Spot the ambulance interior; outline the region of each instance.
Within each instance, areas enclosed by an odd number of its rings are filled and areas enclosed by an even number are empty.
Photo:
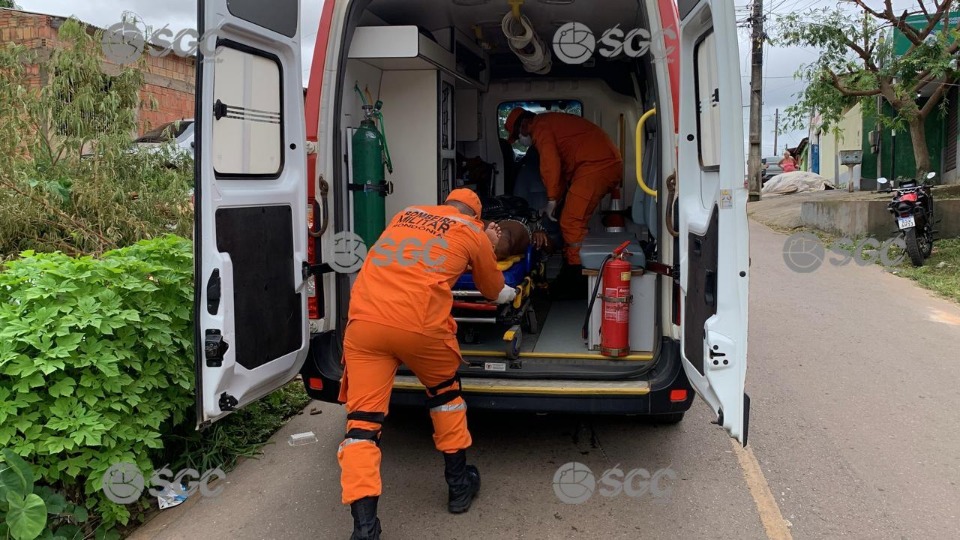
[[[363,119],[363,104],[382,101],[383,129],[394,171],[385,178],[394,188],[386,198],[386,222],[405,207],[441,203],[452,189],[469,186],[487,197],[514,193],[519,177],[539,174],[536,162],[522,161],[526,148],[506,143],[505,119],[512,108],[520,105],[534,112],[553,111],[579,115],[602,127],[623,154],[623,186],[620,202],[607,196],[595,214],[582,253],[584,270],[596,274],[603,258],[624,241],[632,240],[634,271],[632,276],[628,359],[652,359],[659,349],[661,298],[672,296],[672,281],[641,270],[644,260],[674,254],[674,237],[663,230],[664,205],[640,187],[637,177],[637,131],[639,119],[670,92],[658,88],[653,55],[606,57],[598,53],[582,65],[571,65],[556,57],[551,44],[558,29],[571,22],[583,23],[600,36],[604,30],[619,27],[625,34],[636,28],[651,29],[648,11],[657,3],[638,0],[528,0],[512,3],[507,0],[376,0],[355,2],[349,18],[340,75],[338,133],[334,154],[343,157],[343,171],[336,193],[340,194],[339,230],[351,230],[354,217],[350,191],[351,135]],[[588,300],[550,300],[549,295],[537,294],[530,310],[535,318],[522,318],[522,334],[511,346],[528,357],[585,358],[596,355],[597,366],[608,362],[599,349],[600,299],[593,305],[586,341],[582,335]],[[468,315],[457,320],[466,361],[483,355],[478,352],[510,350],[504,327]],[[661,130],[658,116],[651,116],[642,130],[642,179],[651,191],[661,190]],[[350,278],[340,278],[340,317],[346,317]],[[546,260],[547,276],[554,277],[562,261],[560,250]],[[632,374],[640,371],[653,362],[619,362]],[[519,55],[511,49],[511,37],[520,44],[531,30],[533,35]],[[622,207],[622,224],[604,212]],[[523,19],[516,20],[513,8],[517,6]],[[590,276],[590,291],[598,278]]]

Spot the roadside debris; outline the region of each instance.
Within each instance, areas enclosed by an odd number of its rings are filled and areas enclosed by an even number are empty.
[[[797,171],[795,172],[783,173],[773,177],[765,183],[761,191],[762,195],[777,194],[788,194],[815,191],[832,190],[836,188],[831,180],[814,173],[803,171]]]
[[[289,437],[288,444],[291,446],[300,446],[319,442],[316,436],[312,431],[309,432],[294,434]]]
[[[177,506],[186,501],[188,497],[185,489],[181,486],[179,490],[171,484],[158,495],[158,505],[160,510],[163,510]]]

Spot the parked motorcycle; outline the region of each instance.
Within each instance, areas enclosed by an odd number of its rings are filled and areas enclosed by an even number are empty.
[[[921,185],[917,180],[911,179],[900,182],[900,186],[894,190],[893,200],[888,204],[888,209],[897,221],[898,231],[904,242],[907,253],[914,266],[919,267],[923,265],[925,260],[931,256],[933,248],[934,236],[934,202],[932,194],[932,184],[925,182]],[[935,177],[937,173],[931,172],[926,177],[927,182]],[[887,184],[887,179],[881,178],[877,180],[881,184]]]

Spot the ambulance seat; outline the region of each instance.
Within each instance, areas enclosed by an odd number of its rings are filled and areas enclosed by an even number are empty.
[[[629,232],[612,233],[599,231],[591,231],[584,240],[580,254],[583,268],[589,270],[599,270],[605,258],[626,241],[632,242],[627,249],[630,254],[629,261],[634,269],[641,269],[646,267],[646,258],[645,253],[636,234]]]

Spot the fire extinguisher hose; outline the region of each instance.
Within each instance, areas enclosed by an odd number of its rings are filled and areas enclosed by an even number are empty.
[[[606,264],[615,256],[611,253],[605,257],[600,267],[596,283],[592,292],[582,328],[582,338],[587,339],[587,335],[589,322],[597,297],[598,293],[603,281],[603,275]]]

